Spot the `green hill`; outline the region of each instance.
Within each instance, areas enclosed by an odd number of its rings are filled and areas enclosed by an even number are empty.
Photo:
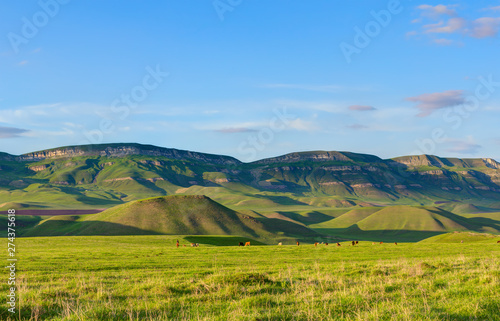
[[[117,206],[97,214],[75,216],[54,216],[45,220],[22,236],[83,235],[144,235],[151,234],[180,235],[225,235],[240,236],[263,241],[270,242],[281,237],[283,240],[298,237],[316,237],[317,233],[308,229],[304,226],[288,222],[280,224],[274,220],[262,218],[260,219],[238,213],[216,202],[205,196],[193,195],[174,195],[140,200]]]
[[[468,218],[451,213],[439,208],[434,207],[394,206],[390,206],[382,208],[374,208],[356,209],[348,212],[334,219],[317,224],[308,226],[319,233],[327,234],[352,239],[358,239],[378,241],[419,241],[435,235],[456,231],[474,231],[494,233],[500,233],[500,226],[493,224],[498,222],[488,218],[476,219]]]
[[[456,243],[485,242],[492,243],[500,240],[500,236],[483,233],[463,232],[456,232],[452,233],[448,233],[435,236],[419,241],[422,243]]]
[[[382,209],[381,207],[372,207],[368,208],[360,208],[354,209],[338,217],[331,220],[310,226],[312,228],[318,228],[320,229],[325,228],[338,229],[347,228],[368,217],[374,213]]]

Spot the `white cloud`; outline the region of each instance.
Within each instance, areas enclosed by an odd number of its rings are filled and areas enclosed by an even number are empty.
[[[444,5],[440,4],[435,6],[425,4],[421,5],[420,4],[417,8],[421,10],[422,10],[422,15],[429,18],[436,19],[443,15],[451,16],[455,16],[456,14],[456,10],[452,8],[454,8],[458,6],[456,5]]]
[[[448,152],[459,154],[477,154],[478,152],[482,147],[481,145],[477,144],[474,140],[472,136],[470,136],[466,138],[468,139],[448,139],[445,144],[449,146],[446,150]]]
[[[352,111],[371,111],[376,110],[376,108],[372,106],[366,105],[352,105],[347,108]]]
[[[431,37],[442,34],[452,35],[453,34],[459,34],[463,36],[479,39],[497,36],[500,30],[500,17],[480,17],[473,19],[467,19],[460,17],[455,9],[457,5],[444,5],[440,4],[435,6],[427,5],[421,5],[417,7],[420,11],[420,18],[412,20],[412,24],[421,23],[421,31],[412,31],[407,33],[407,37],[419,34],[425,34]],[[431,41],[438,45],[449,45],[455,42],[451,39],[438,38]],[[484,10],[493,11],[500,10],[500,6],[496,7],[491,7]]]
[[[443,21],[441,21],[435,24],[431,24],[425,25],[423,27],[425,31],[423,32],[428,33],[445,33],[447,34],[452,33],[463,32],[465,27],[467,23],[465,19],[457,17],[456,18],[452,18],[448,19],[446,23]]]
[[[461,90],[449,90],[449,91],[434,93],[424,94],[417,96],[405,98],[408,101],[419,103],[415,106],[421,111],[417,116],[424,117],[428,116],[435,111],[439,109],[460,105],[465,102],[464,92]]]
[[[299,131],[315,131],[319,129],[319,126],[312,121],[307,121],[300,118],[291,121],[287,126],[287,128],[293,129]]]
[[[439,45],[446,46],[448,46],[454,44],[454,41],[449,39],[444,38],[440,38],[438,39],[434,39],[433,42]]]
[[[327,92],[331,93],[334,92],[338,92],[347,89],[346,87],[337,85],[316,85],[294,84],[283,84],[277,83],[279,84],[269,84],[263,85],[264,88],[279,89],[291,89],[308,91],[323,92]]]
[[[498,33],[500,29],[500,17],[495,18],[487,17],[483,17],[477,19],[472,22],[472,27],[470,33],[471,37],[478,38],[495,37]]]

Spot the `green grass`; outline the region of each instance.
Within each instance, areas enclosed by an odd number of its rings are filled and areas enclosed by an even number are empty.
[[[497,297],[500,286],[500,246],[495,240],[460,244],[439,244],[433,243],[373,245],[364,241],[354,248],[344,243],[342,247],[304,245],[298,246],[280,246],[220,247],[201,244],[200,248],[183,247],[193,241],[189,236],[126,236],[94,237],[21,238],[16,240],[18,260],[18,294],[21,298],[21,320],[286,320],[500,320],[500,302]],[[0,307],[0,319],[9,321],[11,316],[4,303]],[[0,284],[0,299],[5,303],[7,291],[6,281]],[[180,239],[181,247],[175,248],[175,239]]]

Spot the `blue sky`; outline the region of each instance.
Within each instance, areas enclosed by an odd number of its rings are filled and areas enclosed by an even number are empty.
[[[500,1],[350,1],[273,1],[269,0],[149,1],[41,0],[43,1],[0,2],[0,151],[16,154],[61,146],[94,143],[132,142],[227,155],[247,161],[298,151],[317,150],[337,150],[374,154],[384,158],[424,153],[450,157],[489,157],[500,160],[500,134],[497,129],[500,112],[500,64],[499,59]]]

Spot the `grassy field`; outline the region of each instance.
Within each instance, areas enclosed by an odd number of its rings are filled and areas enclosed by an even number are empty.
[[[332,245],[270,246],[213,246],[205,244],[235,245],[236,237],[142,236],[83,236],[23,238],[16,239],[21,320],[500,320],[500,246],[493,237],[481,239],[465,233],[450,240],[457,243],[436,243],[374,244],[365,241],[354,247],[345,243],[340,247]],[[12,320],[6,306],[3,302],[0,309],[0,320]],[[7,282],[1,282],[1,301],[6,302]],[[183,247],[191,242],[200,242],[199,248]],[[181,248],[175,248],[175,239],[181,240]]]

